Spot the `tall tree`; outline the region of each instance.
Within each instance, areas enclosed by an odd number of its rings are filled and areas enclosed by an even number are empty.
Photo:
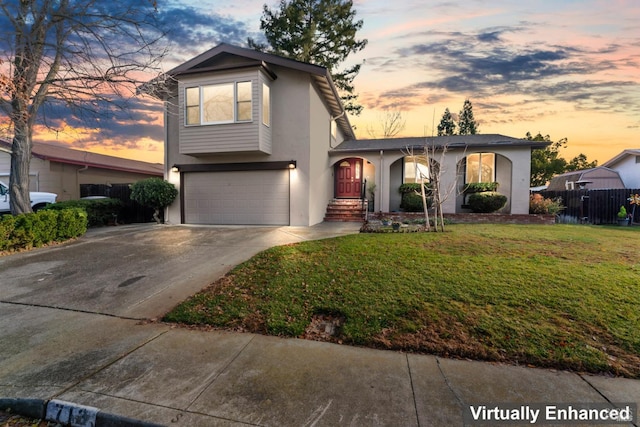
[[[351,0],[281,0],[277,10],[273,10],[264,4],[260,27],[264,32],[268,45],[261,44],[251,39],[247,43],[253,48],[297,60],[322,66],[328,69],[341,95],[345,107],[350,113],[359,114],[363,107],[358,104],[353,82],[361,67],[360,63],[338,71],[338,67],[352,54],[361,51],[367,44],[367,39],[356,39],[356,33],[362,28],[363,20],[355,20],[356,13]]]
[[[136,87],[149,77],[139,72],[156,69],[165,52],[160,45],[162,35],[156,24],[156,1],[107,2],[100,0],[3,0],[0,4],[0,52],[4,57],[0,62],[0,114],[5,115],[13,132],[10,181],[11,212],[17,214],[31,211],[29,196],[29,172],[34,126],[44,121],[43,106],[49,104],[52,108],[65,108],[68,114],[82,115],[96,113],[105,106],[115,108],[114,98],[125,99],[135,94]]]
[[[453,135],[455,134],[456,125],[452,116],[448,108],[446,108],[445,111],[437,128],[438,136]]]
[[[586,154],[581,153],[569,161],[560,156],[560,149],[566,148],[568,142],[567,138],[563,138],[555,142],[552,141],[549,135],[544,136],[540,133],[533,137],[528,131],[524,139],[532,141],[541,141],[552,143],[544,149],[533,149],[531,156],[531,186],[541,186],[545,185],[556,175],[571,171],[587,169],[592,168],[597,166],[597,161],[588,162]]]
[[[459,116],[458,127],[459,131],[459,135],[473,135],[478,133],[478,125],[474,118],[471,101],[468,98],[464,103],[463,108],[460,112]]]

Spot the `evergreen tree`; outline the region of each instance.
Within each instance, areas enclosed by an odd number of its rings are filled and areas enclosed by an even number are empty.
[[[448,108],[446,108],[441,120],[437,128],[438,132],[438,136],[450,135],[454,135],[456,126],[452,116]]]
[[[464,103],[462,111],[460,112],[458,124],[459,131],[459,135],[473,135],[478,133],[478,125],[474,118],[471,101],[468,98]]]
[[[363,50],[367,43],[366,39],[356,39],[356,32],[362,28],[363,20],[355,20],[356,13],[351,0],[280,0],[279,10],[273,10],[264,4],[260,27],[264,32],[268,45],[261,44],[251,39],[247,40],[250,47],[300,61],[322,66],[328,69],[341,95],[346,110],[356,115],[360,113],[363,107],[357,103],[357,96],[354,91],[353,81],[359,72],[361,64],[357,64],[342,70],[337,69],[350,54]]]

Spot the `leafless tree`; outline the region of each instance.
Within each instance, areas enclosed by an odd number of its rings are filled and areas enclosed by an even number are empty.
[[[367,133],[372,138],[377,138],[379,134],[377,128],[379,127],[382,132],[382,138],[392,138],[402,131],[406,127],[406,122],[401,111],[384,110],[383,113],[378,115],[378,123],[375,125],[367,124]]]
[[[29,170],[34,126],[40,121],[46,122],[43,106],[48,104],[52,108],[63,108],[79,117],[97,113],[104,108],[116,108],[116,100],[125,100],[135,94],[135,88],[148,79],[148,72],[159,71],[159,62],[166,52],[162,45],[163,35],[157,22],[156,2],[152,0],[117,2],[98,0],[3,0],[0,4],[0,63],[0,114],[5,116],[13,133],[10,181],[11,212],[15,214],[31,212],[29,196]]]

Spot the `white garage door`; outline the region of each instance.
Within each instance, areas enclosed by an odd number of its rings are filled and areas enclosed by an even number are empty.
[[[257,225],[289,225],[289,170],[269,170],[264,171],[214,172],[196,172],[184,174],[184,221],[188,224]]]

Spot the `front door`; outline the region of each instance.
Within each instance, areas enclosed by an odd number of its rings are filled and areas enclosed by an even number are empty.
[[[335,177],[336,175],[336,198],[359,198],[361,195],[362,171],[362,159],[354,158],[349,158],[341,161],[336,164]]]

